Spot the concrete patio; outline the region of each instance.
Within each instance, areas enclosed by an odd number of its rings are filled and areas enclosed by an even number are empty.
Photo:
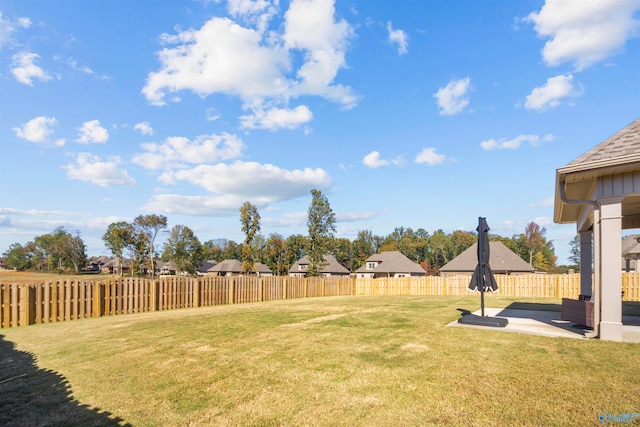
[[[485,308],[485,315],[499,317],[507,318],[509,322],[505,328],[470,325],[458,323],[457,319],[448,326],[471,328],[476,328],[501,332],[514,332],[552,337],[556,337],[580,339],[586,339],[585,334],[585,329],[581,327],[573,325],[567,321],[560,320],[561,313],[557,311],[531,310],[511,308]],[[622,342],[640,343],[640,316],[623,316],[623,337]],[[480,315],[482,311],[478,310],[472,314]]]

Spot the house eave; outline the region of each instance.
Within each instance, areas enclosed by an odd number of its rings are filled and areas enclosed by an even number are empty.
[[[640,172],[640,154],[634,154],[613,159],[599,160],[599,161],[565,166],[556,170],[556,182],[554,208],[554,222],[561,224],[577,223],[580,219],[585,217],[585,210],[590,208],[589,203],[570,203],[566,201],[587,201],[592,199],[597,181],[604,177],[619,175],[631,175]],[[566,198],[562,200],[561,187],[563,187]]]

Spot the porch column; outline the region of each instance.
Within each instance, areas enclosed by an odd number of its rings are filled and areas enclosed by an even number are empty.
[[[622,197],[600,199],[600,248],[596,255],[600,257],[600,268],[601,272],[597,286],[600,286],[601,300],[600,338],[604,340],[622,341],[622,299],[621,295],[622,281],[621,262],[622,246],[621,242],[622,220]]]
[[[592,237],[593,231],[588,230],[579,232],[580,244],[580,295],[586,295],[593,296],[592,285],[592,260],[593,256],[592,241]]]

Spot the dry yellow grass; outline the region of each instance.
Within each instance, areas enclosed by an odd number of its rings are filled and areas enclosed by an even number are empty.
[[[36,369],[49,370],[69,381],[74,401],[68,397],[47,409],[53,413],[82,409],[87,421],[104,421],[105,414],[136,426],[342,425],[595,425],[601,412],[618,413],[637,412],[640,407],[640,352],[637,344],[551,338],[445,326],[459,316],[458,308],[476,311],[479,302],[477,297],[387,297],[381,298],[331,297],[192,309],[99,318],[2,330],[3,342],[17,345],[17,354],[30,353],[38,360]],[[491,306],[508,306],[516,299],[491,296]],[[0,404],[9,384],[19,385],[22,377],[0,385]],[[558,301],[537,300],[549,304]]]

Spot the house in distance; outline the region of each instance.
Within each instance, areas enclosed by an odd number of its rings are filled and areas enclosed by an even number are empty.
[[[535,269],[526,262],[502,243],[497,241],[489,242],[490,257],[489,264],[494,274],[525,274],[534,273]],[[478,245],[475,243],[451,261],[440,268],[440,276],[445,277],[460,275],[472,275],[478,263],[477,249]]]
[[[356,271],[357,278],[404,277],[419,277],[427,275],[425,270],[416,263],[411,260],[399,251],[386,251],[371,256],[365,260],[365,264]]]
[[[335,257],[329,254],[323,256],[325,264],[321,272],[321,277],[347,277],[350,275],[350,271],[339,263],[335,258]],[[289,270],[289,276],[300,277],[307,277],[310,264],[310,260],[308,256],[305,256],[293,264]]]

